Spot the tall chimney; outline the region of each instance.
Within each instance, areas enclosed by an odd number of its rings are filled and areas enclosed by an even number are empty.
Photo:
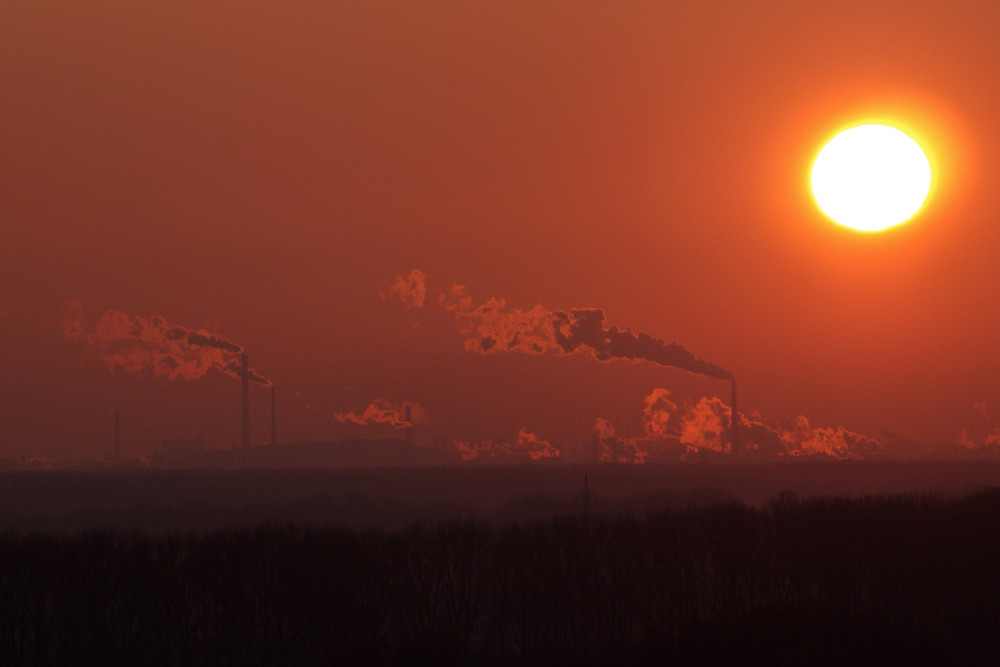
[[[737,406],[737,393],[735,380],[734,377],[731,381],[731,453],[735,455],[738,451],[739,433],[739,420]]]
[[[114,412],[115,418],[115,461],[121,461],[120,440],[120,426],[119,413],[120,411],[116,409]]]
[[[271,389],[271,439],[270,441],[272,445],[277,444],[276,425],[276,413],[275,390],[273,383]]]
[[[405,407],[405,419],[408,424],[407,429],[407,442],[411,445],[415,445],[415,436],[414,427],[412,419],[412,406],[408,404]]]
[[[242,445],[245,452],[250,448],[250,426],[249,403],[249,370],[248,355],[244,352],[241,356],[242,374],[241,372],[242,382]]]

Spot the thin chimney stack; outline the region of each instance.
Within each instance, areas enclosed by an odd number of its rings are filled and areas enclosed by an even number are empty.
[[[114,412],[115,418],[115,461],[121,461],[120,436],[120,411],[116,409]]]

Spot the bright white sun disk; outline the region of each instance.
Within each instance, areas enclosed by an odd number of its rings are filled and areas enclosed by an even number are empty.
[[[862,125],[842,131],[826,144],[817,157],[812,170],[812,190],[820,209],[835,222],[863,231],[878,231],[904,222],[919,211],[930,189],[931,171],[929,162],[918,144],[900,130],[882,125]]]

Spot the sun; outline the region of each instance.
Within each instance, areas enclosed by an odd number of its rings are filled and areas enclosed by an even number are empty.
[[[930,190],[931,170],[929,162],[920,146],[902,131],[886,125],[867,124],[853,127],[840,132],[823,147],[814,161],[811,177],[812,191],[819,208],[835,222],[862,231],[870,232],[879,231],[907,221],[920,210]]]

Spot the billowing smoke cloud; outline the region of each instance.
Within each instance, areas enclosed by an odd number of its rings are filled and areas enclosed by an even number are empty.
[[[63,304],[62,309],[62,328],[65,338],[69,340],[78,340],[84,337],[84,312],[82,304],[78,301],[73,300]]]
[[[243,369],[240,361],[234,359],[227,362],[221,369],[227,374],[237,378],[243,378]],[[266,386],[270,386],[274,383],[261,375],[254,368],[247,368],[249,381]]]
[[[825,457],[841,459],[856,459],[876,457],[884,453],[884,448],[878,440],[849,430],[843,427],[812,427],[806,416],[799,416],[779,424],[771,424],[739,414],[741,434],[741,451],[735,453],[742,455],[762,454],[798,457]],[[680,441],[685,444],[688,455],[703,452],[730,453],[729,419],[731,414],[729,406],[717,397],[703,397],[685,412],[681,420]]]
[[[377,399],[371,402],[363,411],[335,412],[331,414],[340,423],[351,423],[361,425],[370,425],[381,424],[390,426],[396,429],[404,429],[410,427],[416,422],[426,422],[426,413],[418,403],[412,402],[404,402],[398,405],[393,405],[386,399]],[[406,415],[409,406],[412,421],[407,420]]]
[[[452,312],[461,323],[466,349],[480,353],[515,352],[530,354],[587,354],[602,362],[616,360],[647,361],[722,380],[732,380],[732,374],[716,364],[702,360],[680,345],[666,342],[643,332],[636,333],[607,324],[603,310],[596,308],[549,310],[539,304],[528,310],[508,308],[504,299],[492,298],[476,306],[465,286],[456,284],[438,297],[438,305]],[[731,407],[719,397],[704,397],[680,411],[666,389],[655,389],[643,402],[643,437],[617,437],[611,422],[599,418],[594,425],[601,460],[620,462],[644,462],[650,458],[654,449],[664,451],[672,441],[688,456],[704,453],[745,455],[756,452],[781,456],[825,456],[839,458],[860,458],[880,455],[884,450],[879,441],[843,428],[813,428],[805,417],[798,417],[782,425],[768,424],[739,414],[740,452],[731,452]],[[416,278],[395,277],[393,291],[408,305],[416,302],[403,297],[420,285],[421,303],[425,294],[424,274],[415,270]]]
[[[655,388],[643,400],[643,437],[617,437],[614,426],[607,420],[599,417],[595,421],[595,436],[599,447],[598,456],[600,461],[612,463],[645,463],[651,457],[651,448],[654,443],[675,435],[669,428],[670,417],[679,407],[671,400],[669,390],[662,388]]]
[[[986,436],[983,442],[983,447],[990,448],[995,450],[1000,448],[1000,430],[995,430]]]
[[[968,451],[991,452],[1000,454],[1000,429],[995,429],[984,436],[980,439],[971,436],[968,429],[962,428],[956,441],[959,446]]]
[[[418,269],[413,269],[407,276],[399,275],[388,281],[384,292],[379,292],[382,299],[393,297],[397,298],[408,308],[418,308],[423,306],[426,295],[426,288],[425,284],[426,274]]]
[[[720,379],[732,379],[732,374],[716,365],[697,358],[689,351],[675,343],[667,343],[642,332],[635,334],[628,330],[620,330],[614,326],[605,326],[603,309],[574,309],[567,312],[553,311],[550,319],[553,323],[556,343],[566,354],[581,350],[590,351],[600,362],[618,359],[641,361],[645,360]]]
[[[616,437],[616,432],[614,427],[611,422],[603,418],[596,418],[594,428],[596,437],[602,440]]]
[[[106,311],[99,319],[94,329],[86,335],[81,314],[72,309],[73,313],[64,326],[64,332],[67,338],[85,339],[97,357],[114,370],[120,368],[127,372],[150,372],[159,377],[188,380],[200,378],[213,368],[237,378],[242,378],[243,372],[240,356],[244,350],[241,346],[214,333],[170,324],[161,316],[145,317],[128,315],[118,311]],[[269,386],[271,381],[249,368],[249,381]]]
[[[475,441],[452,440],[452,446],[459,454],[463,461],[475,461],[492,460],[507,458],[527,457],[534,461],[557,458],[560,456],[560,450],[547,441],[532,433],[522,428],[519,432],[516,442],[495,441],[490,439]]]
[[[647,436],[653,438],[665,438],[668,434],[668,423],[671,415],[676,411],[678,406],[671,400],[669,390],[661,388],[655,388],[649,395],[644,398],[643,419],[644,430]]]
[[[700,451],[729,452],[729,441],[725,436],[728,430],[730,407],[722,402],[718,397],[702,397],[698,402],[686,411],[680,421],[680,442],[686,445],[686,449],[690,453]]]
[[[678,344],[665,342],[642,332],[637,333],[606,324],[603,310],[595,308],[578,308],[567,310],[548,310],[539,304],[528,310],[508,309],[504,300],[492,298],[475,308],[463,285],[456,285],[439,297],[439,303],[463,322],[463,330],[470,336],[465,343],[466,349],[484,353],[504,352],[573,354],[578,353],[589,354],[603,363],[614,360],[648,361],[719,379],[732,379],[732,374],[715,364],[700,359]]]
[[[861,458],[880,449],[878,441],[850,431],[841,426],[836,428],[824,427],[813,428],[806,417],[800,416],[793,421],[792,425],[783,429],[780,434],[786,450],[790,455],[797,456],[824,455],[836,458]]]
[[[649,456],[649,452],[645,445],[644,439],[627,437],[623,438],[618,437],[613,426],[607,419],[597,418],[594,425],[596,441],[598,446],[598,458],[603,463],[634,463],[638,464],[645,463]]]
[[[599,448],[597,454],[601,461],[621,463],[641,463],[653,460],[682,460],[705,456],[731,455],[730,406],[717,397],[703,397],[695,402],[689,402],[682,410],[671,400],[668,390],[656,387],[643,401],[643,436],[620,438],[610,422],[599,417],[595,423],[595,435]],[[786,420],[781,424],[771,424],[740,414],[741,436],[739,456],[753,456],[847,458],[871,458],[883,455],[885,450],[878,440],[838,427],[812,427],[807,418],[801,416]],[[1000,429],[994,440],[1000,448]]]

